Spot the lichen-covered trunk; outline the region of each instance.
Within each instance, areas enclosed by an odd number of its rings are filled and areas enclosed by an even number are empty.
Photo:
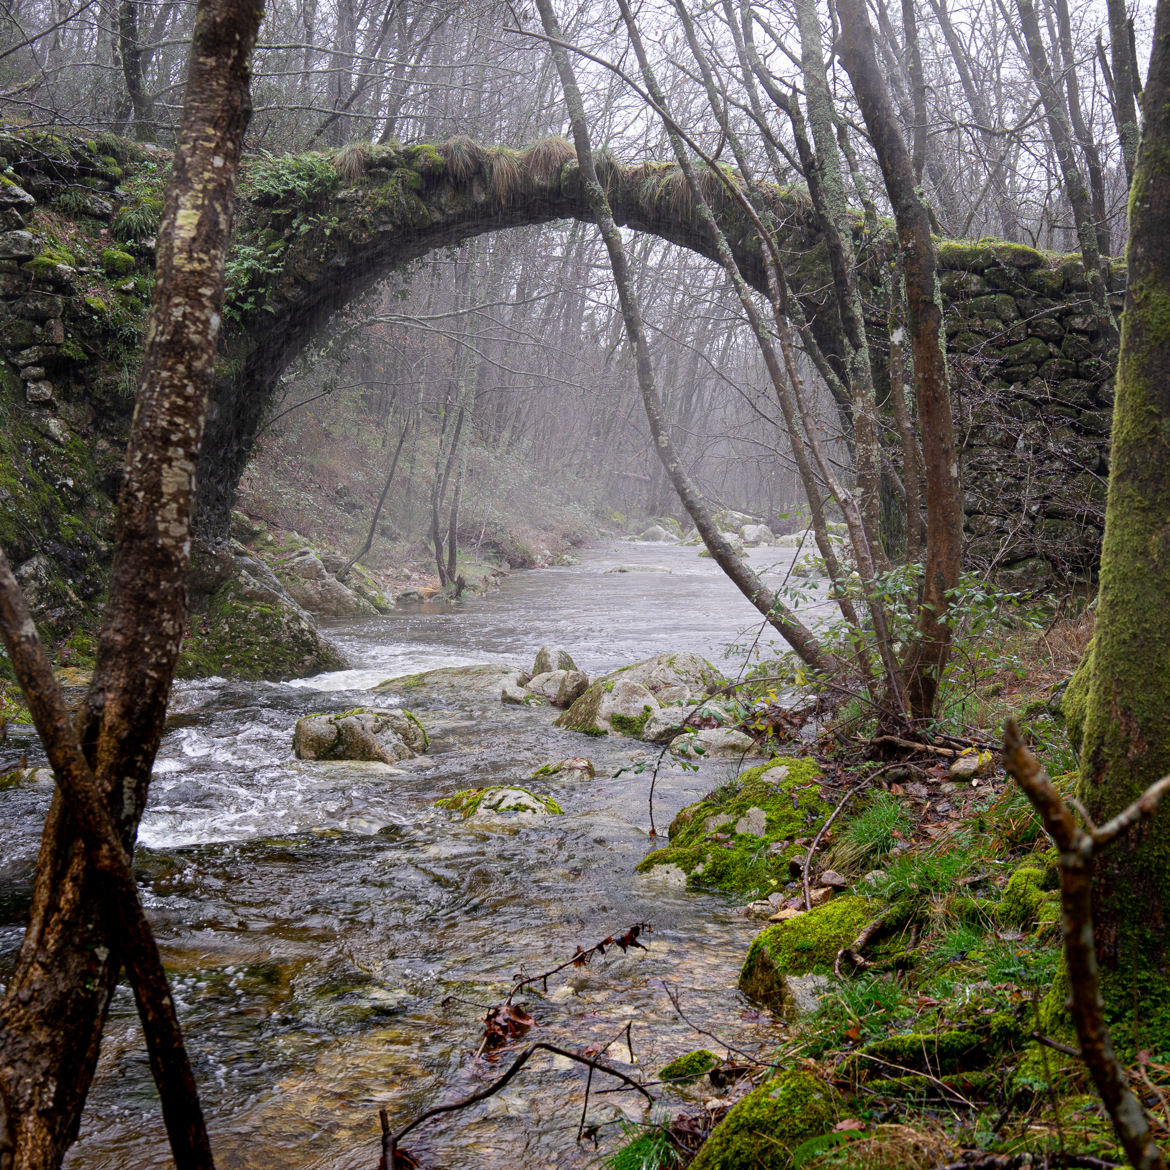
[[[115,559],[93,681],[80,722],[80,737],[101,794],[127,846],[132,846],[163,724],[167,697],[185,623],[193,482],[215,357],[223,276],[240,145],[250,111],[249,65],[261,14],[261,0],[201,0],[196,14],[186,98],[161,231],[155,294],[119,506]],[[120,964],[119,941],[102,906],[103,890],[59,798],[55,798],[44,830],[29,921],[17,963],[0,1008],[0,1092],[13,1152],[3,1155],[13,1170],[52,1170],[75,1138],[96,1061],[104,1019]]]
[[[929,215],[917,189],[912,164],[875,56],[872,32],[863,0],[837,0],[842,30],[842,59],[853,86],[882,171],[884,183],[894,211],[902,257],[926,487],[927,528],[923,592],[918,613],[917,636],[905,662],[905,685],[912,716],[929,718],[950,649],[951,633],[947,620],[950,594],[958,580],[961,555],[962,515],[956,447],[943,342],[942,313]]]
[[[1096,820],[1104,821],[1138,797],[1148,785],[1170,771],[1170,479],[1170,205],[1170,0],[1160,0],[1157,8],[1153,55],[1143,99],[1144,129],[1131,190],[1127,288],[1115,396],[1109,482],[1097,618],[1091,656],[1079,674],[1085,698],[1080,779],[1082,798]],[[1094,905],[1100,963],[1115,994],[1110,1008],[1134,1016],[1134,1035],[1146,1023],[1157,1030],[1159,1048],[1166,1044],[1164,984],[1151,982],[1170,956],[1166,933],[1170,920],[1170,809],[1165,806],[1096,862]]]

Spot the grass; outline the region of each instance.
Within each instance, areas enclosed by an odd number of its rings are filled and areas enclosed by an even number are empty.
[[[879,792],[847,824],[827,857],[830,868],[859,873],[874,866],[895,849],[911,828],[911,820],[903,801],[887,792]]]

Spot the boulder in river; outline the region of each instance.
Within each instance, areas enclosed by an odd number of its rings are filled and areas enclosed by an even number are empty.
[[[528,696],[545,700],[555,706],[564,708],[569,706],[589,688],[589,678],[582,671],[567,669],[555,669],[536,675],[516,689]],[[502,696],[504,702],[512,701],[505,690]]]
[[[543,765],[532,773],[530,779],[544,779],[554,776],[570,779],[594,779],[596,774],[594,766],[590,760],[580,757],[571,757],[552,763]]]
[[[660,525],[652,525],[635,537],[633,539],[639,542],[669,542],[674,543],[678,540],[675,536]]]
[[[711,694],[727,684],[728,680],[714,665],[699,655],[689,652],[660,654],[610,673],[601,681],[614,681],[621,679],[637,682],[648,688],[660,702],[675,702],[686,701],[681,690],[685,688],[687,698],[698,699]]]
[[[639,682],[626,678],[611,678],[594,684],[572,704],[556,722],[556,726],[592,735],[616,734],[640,738],[646,722],[659,705],[651,691]]]
[[[739,758],[750,755],[757,756],[763,754],[760,748],[749,735],[736,729],[720,727],[685,732],[669,741],[672,754],[686,758]]]
[[[734,553],[742,556],[745,551],[745,545],[743,540],[737,533],[727,532],[721,532],[720,535],[731,548]],[[711,558],[712,554],[705,546],[699,553],[699,557]]]
[[[372,689],[378,694],[409,694],[413,706],[420,699],[443,705],[453,705],[470,702],[477,704],[489,701],[499,701],[504,685],[518,686],[520,673],[510,666],[498,664],[475,664],[465,666],[442,667],[418,673],[388,679]]]
[[[461,813],[465,818],[485,813],[563,814],[563,810],[553,798],[533,793],[527,789],[516,786],[491,786],[462,790],[449,797],[438,799],[435,806]]]
[[[413,713],[398,708],[388,709],[357,708],[348,712],[305,716],[297,721],[293,737],[294,752],[298,759],[370,761],[388,764],[413,757],[418,753],[426,751],[428,744],[427,734]]]
[[[741,533],[744,544],[750,547],[771,545],[775,539],[773,532],[764,524],[746,524]]]
[[[530,673],[533,677],[557,670],[568,671],[576,671],[578,667],[569,652],[561,648],[550,647],[546,645],[541,647],[535,657],[533,667]]]

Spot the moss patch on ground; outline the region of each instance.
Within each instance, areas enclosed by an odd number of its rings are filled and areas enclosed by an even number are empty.
[[[819,768],[812,761],[781,757],[747,771],[681,811],[669,826],[669,845],[648,855],[638,866],[639,872],[649,872],[662,864],[679,867],[691,887],[717,889],[743,897],[767,895],[788,880],[788,861],[798,854],[833,808],[822,796]]]

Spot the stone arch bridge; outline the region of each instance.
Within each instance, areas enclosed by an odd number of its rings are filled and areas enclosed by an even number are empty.
[[[0,538],[15,559],[44,552],[84,579],[83,561],[100,558],[129,410],[134,360],[146,307],[166,155],[105,135],[93,141],[13,130],[0,136],[0,274],[0,408],[10,426],[0,429],[0,457],[15,473],[0,481]],[[441,145],[350,147],[337,154],[265,159],[250,166],[243,185],[235,251],[230,266],[229,322],[200,471],[198,531],[206,541],[224,533],[235,489],[279,375],[337,309],[391,271],[438,248],[507,228],[589,217],[572,147],[556,139],[519,151],[457,139]],[[939,247],[950,354],[957,374],[956,413],[963,459],[968,558],[975,565],[994,563],[1023,580],[1092,570],[1103,521],[1112,367],[1089,302],[1081,260],[997,241],[943,242]],[[675,166],[654,162],[623,165],[607,156],[600,165],[618,223],[708,256],[713,252]],[[768,188],[765,193],[779,227],[789,277],[831,362],[841,353],[832,313],[821,311],[831,293],[827,261],[807,197],[799,190]],[[747,221],[711,175],[710,196],[745,275],[759,289],[765,286],[760,250]],[[881,263],[883,240],[866,237],[859,221],[857,235],[864,276]],[[1116,265],[1108,280],[1119,308],[1125,271]],[[885,334],[875,325],[875,352],[885,349]]]

